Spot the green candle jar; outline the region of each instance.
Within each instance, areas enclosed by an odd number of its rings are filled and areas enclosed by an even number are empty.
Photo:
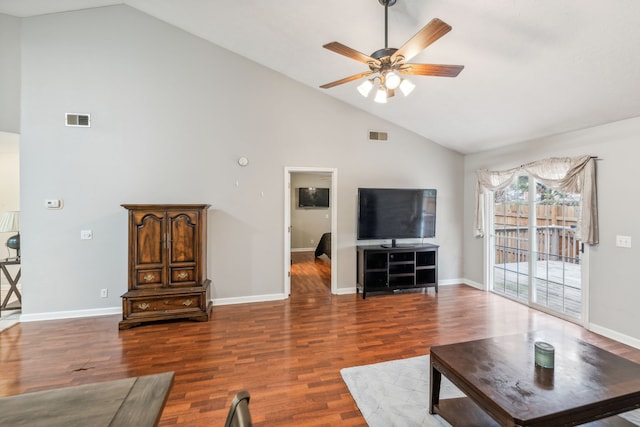
[[[544,368],[554,368],[554,355],[555,349],[551,344],[544,342],[538,341],[534,343],[535,353],[535,364]]]

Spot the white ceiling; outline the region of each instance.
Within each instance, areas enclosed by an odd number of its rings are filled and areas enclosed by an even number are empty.
[[[325,90],[317,86],[369,69],[365,65],[322,48],[328,42],[337,41],[368,55],[384,46],[384,8],[375,0],[179,0],[0,0],[0,13],[22,17],[124,3],[266,66],[349,104],[413,131],[442,145],[463,153],[472,153],[545,136],[588,127],[640,115],[640,0],[397,0],[397,4],[389,8],[389,47],[399,47],[435,16],[452,26],[453,30],[413,59],[415,63],[461,64],[466,67],[457,78],[411,76],[417,88],[406,99],[400,94],[381,106],[357,93],[358,81]]]

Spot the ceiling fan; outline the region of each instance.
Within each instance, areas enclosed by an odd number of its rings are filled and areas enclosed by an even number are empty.
[[[388,7],[393,6],[397,0],[378,0],[379,3],[385,7],[385,47],[376,51],[370,55],[364,54],[338,42],[332,42],[324,45],[323,47],[334,52],[368,65],[370,70],[319,86],[326,89],[366,77],[372,76],[358,86],[358,91],[367,98],[377,80],[379,84],[374,101],[382,103],[386,102],[387,98],[394,96],[395,90],[399,88],[406,97],[416,86],[408,80],[401,77],[401,75],[410,75],[456,77],[465,66],[459,65],[423,64],[408,63],[409,60],[450,31],[453,27],[436,18],[432,20],[402,46],[398,49],[388,47]]]

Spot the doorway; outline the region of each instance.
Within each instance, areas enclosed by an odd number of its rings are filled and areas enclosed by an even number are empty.
[[[337,248],[337,172],[336,168],[285,167],[284,197],[285,201],[284,270],[284,293],[286,297],[292,296],[292,274],[309,275],[309,279],[302,278],[303,285],[311,292],[319,292],[329,278],[331,295],[337,293],[337,256],[335,256]],[[304,197],[317,189],[328,192],[328,198],[320,197],[319,203],[300,203],[300,188],[303,188]]]
[[[9,319],[17,320],[21,314],[22,302],[22,287],[20,269],[19,213],[20,209],[20,134],[0,132],[0,255],[3,270],[0,274],[0,330],[8,326]]]

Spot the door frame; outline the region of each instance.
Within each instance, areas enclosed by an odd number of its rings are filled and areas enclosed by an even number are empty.
[[[285,298],[289,297],[291,293],[291,213],[292,206],[291,193],[291,173],[325,173],[331,176],[330,206],[331,216],[331,294],[337,294],[337,273],[338,269],[337,244],[337,203],[338,173],[337,168],[309,167],[292,167],[288,166],[284,168],[284,246],[284,283],[283,287]]]

